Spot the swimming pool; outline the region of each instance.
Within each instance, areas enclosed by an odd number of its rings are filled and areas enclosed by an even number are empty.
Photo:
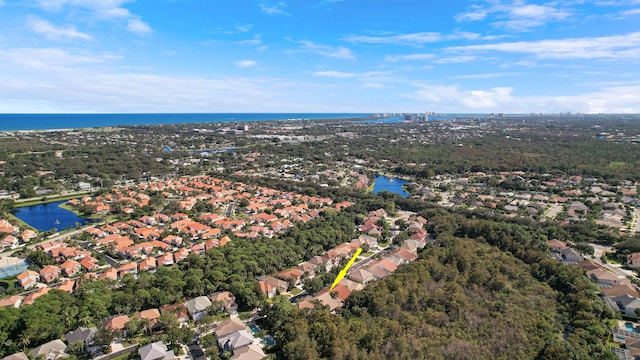
[[[250,323],[249,326],[250,329],[253,334],[255,334],[261,331],[261,330],[258,325],[257,325],[254,323]]]
[[[274,338],[270,335],[269,335],[264,338],[264,342],[268,347],[272,347],[276,345],[276,342]]]
[[[636,332],[636,326],[633,324],[629,322],[626,322],[625,325],[625,330],[629,331],[630,332]]]

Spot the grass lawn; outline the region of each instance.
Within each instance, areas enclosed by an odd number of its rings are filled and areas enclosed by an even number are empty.
[[[367,258],[375,254],[374,252],[367,252],[367,253],[360,255],[363,257]]]
[[[615,264],[620,264],[620,262],[615,253],[607,252],[606,251],[605,256],[606,260],[610,263]]]
[[[609,165],[610,168],[619,168],[624,167],[626,166],[626,162],[616,161],[611,161]]]
[[[292,289],[289,293],[294,296],[299,294],[304,290],[297,288],[293,288],[295,289]]]
[[[23,221],[12,214],[11,213],[7,213],[6,216],[10,222],[17,224],[20,228],[23,228],[35,230],[37,232],[39,231]]]
[[[58,196],[55,195],[38,198],[34,198],[29,200],[23,201],[16,201],[14,207],[22,207],[43,204],[59,201],[70,200],[76,198],[81,198],[85,196],[90,196],[94,193],[90,192],[85,193],[73,194],[70,195]]]

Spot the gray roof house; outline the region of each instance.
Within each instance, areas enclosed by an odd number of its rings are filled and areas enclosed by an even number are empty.
[[[636,316],[635,310],[640,308],[640,299],[626,294],[619,296],[612,299],[620,309],[622,311],[627,315]]]
[[[206,309],[212,305],[212,303],[207,296],[200,296],[189,300],[184,303],[192,319],[195,321],[202,319],[206,314]]]
[[[44,356],[46,360],[55,360],[69,357],[70,356],[63,351],[66,349],[66,344],[62,340],[58,339],[41,345],[31,350],[29,354],[30,354],[32,358],[36,358],[40,356]]]
[[[101,346],[91,346],[93,337],[97,332],[97,327],[88,328],[84,327],[79,327],[78,329],[69,332],[64,335],[66,342],[70,345],[78,342],[82,343],[84,351],[93,355],[97,352],[101,350]]]
[[[23,352],[19,352],[5,357],[1,360],[29,360],[29,357]]]
[[[266,356],[263,351],[259,345],[254,343],[254,344],[249,345],[236,350],[230,360],[263,360]]]
[[[169,351],[166,345],[163,342],[159,341],[147,345],[139,349],[139,353],[142,360],[173,360],[178,358],[174,354],[173,350]]]
[[[251,333],[246,330],[239,330],[226,335],[222,336],[218,338],[218,342],[221,349],[226,350],[233,351],[242,347],[247,346],[254,343],[255,339]]]
[[[232,333],[243,330],[247,330],[247,328],[241,320],[237,318],[233,317],[220,322],[217,326],[215,332],[217,337],[220,338]]]
[[[78,329],[69,332],[64,335],[64,337],[68,344],[76,343],[77,342],[81,342],[85,344],[90,343],[93,337],[97,332],[97,327],[87,328],[83,327],[79,327]]]

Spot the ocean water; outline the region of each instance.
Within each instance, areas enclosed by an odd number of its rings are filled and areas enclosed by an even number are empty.
[[[0,131],[64,129],[126,125],[145,125],[191,123],[204,123],[247,122],[277,120],[302,120],[352,118],[365,118],[371,114],[353,113],[191,113],[165,113],[163,114],[0,114]]]

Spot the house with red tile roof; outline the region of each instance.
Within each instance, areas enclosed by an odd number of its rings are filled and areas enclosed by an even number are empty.
[[[105,279],[116,280],[117,282],[118,278],[118,270],[115,268],[111,267],[104,272],[99,275],[98,278],[98,279],[103,280]]]
[[[64,262],[60,267],[62,271],[66,276],[70,277],[76,275],[81,269],[81,264],[74,260],[70,259]]]
[[[0,240],[0,249],[6,249],[11,248],[13,249],[19,246],[19,239],[15,236],[11,235],[7,235],[9,236],[6,236]]]
[[[134,233],[141,239],[150,240],[154,239],[158,239],[162,235],[162,231],[156,227],[144,227],[140,228],[135,228]]]
[[[46,294],[50,291],[50,287],[43,287],[30,294],[25,297],[22,303],[22,306],[28,305],[32,305],[35,301],[38,298]]]
[[[19,227],[13,225],[6,220],[4,219],[0,219],[0,233],[9,234],[11,234],[18,233],[19,229]]]
[[[177,263],[187,258],[189,254],[189,250],[185,248],[181,248],[176,252],[174,254],[174,258],[176,263]]]
[[[229,241],[230,243],[231,239],[230,237],[225,235],[219,241],[220,246],[225,246]]]
[[[19,308],[22,302],[24,297],[22,296],[15,295],[7,298],[0,299],[0,307],[10,307]]]
[[[203,233],[202,233],[200,237],[203,239],[207,239],[213,237],[219,237],[222,233],[221,229],[217,228],[210,228],[210,229]]]
[[[39,274],[34,271],[28,270],[23,271],[25,272],[20,273],[17,277],[17,281],[20,286],[26,289],[28,289],[36,285],[39,279]]]
[[[183,243],[183,238],[179,236],[173,235],[169,235],[162,239],[161,240],[161,241],[169,245],[177,247],[181,246]]]
[[[64,282],[55,289],[69,293],[72,293],[75,287],[76,281],[68,279],[67,279],[63,281]]]
[[[297,268],[293,268],[293,269],[284,270],[279,272],[276,276],[281,279],[285,281],[289,281],[290,278],[294,279],[295,283],[294,283],[296,286],[301,284],[302,277],[304,272],[301,270]]]
[[[176,213],[172,215],[171,218],[174,221],[185,220],[189,219],[189,216],[187,214],[181,213]]]
[[[546,242],[547,245],[552,251],[557,252],[561,252],[568,247],[566,243],[560,240],[557,239],[553,239]]]
[[[103,322],[103,326],[105,329],[109,329],[117,331],[123,331],[125,328],[126,323],[130,320],[128,315],[118,315],[109,318]]]
[[[180,303],[181,304],[167,305],[161,306],[159,309],[161,314],[167,312],[175,314],[177,318],[180,323],[185,323],[189,320],[189,316],[186,308],[184,304]]]
[[[206,249],[204,243],[199,243],[192,246],[191,245],[190,252],[196,253],[202,256],[204,256]]]
[[[138,266],[140,271],[148,271],[152,272],[156,270],[157,268],[157,263],[156,258],[152,257],[147,257],[147,258],[141,261]]]
[[[262,276],[258,278],[259,284],[262,292],[266,294],[270,298],[274,296],[279,292],[283,293],[287,291],[288,285],[286,282],[271,276]]]
[[[90,228],[85,229],[85,232],[95,238],[102,238],[106,236],[107,234],[106,232],[100,229],[98,229],[94,227],[90,227]]]
[[[89,257],[85,257],[83,258],[79,261],[82,267],[87,271],[92,271],[97,269],[98,267],[98,260],[90,256]]]
[[[132,226],[126,223],[122,222],[117,222],[113,224],[113,228],[114,227],[121,231],[125,231],[131,229],[132,227]]]
[[[172,252],[168,252],[161,255],[157,258],[157,262],[158,266],[169,266],[174,265],[174,258]]]
[[[168,223],[170,221],[170,217],[168,215],[159,213],[158,214],[154,214],[153,216],[159,223],[164,224]]]
[[[37,233],[33,230],[29,229],[25,229],[20,235],[20,237],[22,240],[22,241],[26,243],[33,239],[38,237]]]
[[[131,261],[120,265],[118,269],[118,277],[121,278],[125,276],[127,274],[131,274],[136,275],[138,266],[135,262]]]
[[[351,292],[345,285],[339,284],[334,289],[329,292],[333,293],[336,293],[338,298],[342,300],[342,301],[346,301]]]
[[[145,224],[149,225],[150,226],[154,226],[158,224],[158,222],[155,217],[144,215],[139,220]]]
[[[212,223],[218,220],[221,220],[225,218],[223,215],[215,213],[205,213],[200,216],[199,219],[205,222]]]
[[[41,269],[39,274],[40,276],[41,281],[45,283],[50,283],[60,277],[61,271],[60,267],[53,265],[48,265]]]
[[[311,278],[315,277],[316,271],[318,266],[307,261],[302,263],[295,268],[303,272],[303,274],[307,273],[307,278]]]
[[[105,225],[99,228],[101,230],[107,234],[111,235],[120,233],[120,229],[112,225]]]
[[[46,242],[41,243],[36,247],[38,248],[43,251],[43,252],[48,253],[53,249],[66,246],[63,242],[59,241],[48,241]]]

